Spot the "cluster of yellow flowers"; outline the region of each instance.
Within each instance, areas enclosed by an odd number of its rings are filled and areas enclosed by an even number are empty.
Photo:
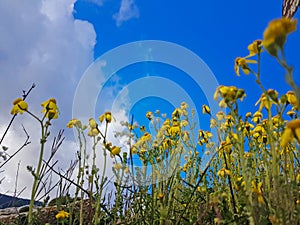
[[[49,119],[49,120],[53,119],[57,119],[59,114],[59,109],[57,106],[56,101],[54,98],[50,98],[42,103],[41,105],[43,108],[44,109],[40,112],[44,113],[45,117]],[[28,109],[28,104],[23,99],[19,98],[18,98],[13,101],[13,106],[11,110],[11,114],[15,115],[19,113],[22,114],[25,112],[29,112]]]
[[[106,136],[99,130],[99,126],[94,118],[90,118],[89,121],[87,128],[88,126],[88,136],[92,137],[96,137],[103,138]],[[66,126],[69,128],[73,128],[74,127],[77,129],[81,130],[85,130],[86,126],[83,126],[80,120],[73,118],[68,122]],[[111,156],[115,156],[120,154],[122,152],[121,151],[120,147],[116,146],[111,146],[113,145],[109,142],[104,144],[104,147],[110,152]],[[99,116],[99,120],[101,124],[105,119],[106,125],[112,122],[112,117],[113,119],[111,112],[108,111],[103,114]]]

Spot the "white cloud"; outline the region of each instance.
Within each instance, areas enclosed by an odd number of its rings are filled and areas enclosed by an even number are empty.
[[[28,101],[30,110],[39,114],[41,109],[39,104],[50,97],[56,97],[61,113],[60,119],[53,121],[55,128],[51,132],[50,144],[58,128],[65,128],[66,121],[71,118],[73,97],[78,81],[87,67],[93,60],[93,51],[96,40],[96,34],[92,25],[88,22],[74,19],[72,14],[75,0],[10,1],[10,0],[0,1],[0,75],[1,79],[0,86],[0,136],[11,117],[9,113],[13,100],[21,95],[23,90],[28,89],[33,82],[38,85],[29,96]],[[3,144],[9,147],[8,153],[10,154],[24,141],[24,135],[20,123],[24,124],[31,137],[32,144],[22,151],[10,162],[4,166],[6,179],[1,183],[1,192],[12,191],[12,183],[15,179],[17,164],[21,160],[21,165],[19,173],[19,187],[27,186],[26,190],[21,196],[28,197],[31,189],[32,177],[25,167],[29,165],[36,166],[39,149],[39,124],[27,115],[18,116],[9,133],[4,140]],[[69,164],[70,160],[74,158],[76,150],[72,144],[64,144],[58,156],[63,157],[64,161],[60,166]],[[50,146],[46,149],[49,151]]]
[[[117,26],[121,26],[123,22],[125,22],[133,18],[138,18],[139,16],[139,10],[134,1],[135,0],[122,0],[121,3],[121,5],[118,12],[113,15],[114,20],[115,18],[116,24]]]

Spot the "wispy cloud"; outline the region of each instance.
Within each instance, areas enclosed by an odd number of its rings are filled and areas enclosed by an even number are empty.
[[[105,0],[86,0],[84,1],[89,2],[99,6],[103,6]]]
[[[114,20],[115,18],[116,24],[117,26],[121,26],[123,22],[127,21],[133,18],[138,18],[139,16],[139,10],[137,6],[134,1],[135,0],[122,0],[121,3],[121,5],[118,12],[113,15]]]

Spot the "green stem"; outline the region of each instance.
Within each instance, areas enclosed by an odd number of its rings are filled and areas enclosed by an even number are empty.
[[[93,219],[95,224],[97,224],[97,222],[99,219],[99,212],[102,196],[103,189],[105,180],[106,167],[107,161],[107,154],[105,146],[103,149],[104,160],[103,171],[101,179],[100,187],[99,196],[97,196],[97,200],[95,212],[94,217]],[[104,144],[105,142],[105,137],[104,135]]]
[[[42,132],[41,145],[41,149],[39,157],[38,165],[36,173],[34,173],[34,181],[31,194],[31,198],[29,207],[28,218],[28,225],[33,225],[33,210],[35,198],[36,190],[40,177],[40,173],[43,159],[44,149],[45,142],[46,142],[48,126],[44,126],[42,121],[40,120],[39,119],[41,126]],[[33,115],[32,113],[31,115]]]

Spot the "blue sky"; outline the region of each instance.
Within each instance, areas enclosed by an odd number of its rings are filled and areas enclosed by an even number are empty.
[[[82,78],[94,66],[102,66],[93,62],[105,54],[126,44],[138,41],[154,40],[172,43],[182,47],[201,58],[213,74],[219,84],[234,85],[246,90],[247,95],[242,106],[242,111],[256,111],[254,105],[261,93],[252,76],[242,75],[238,78],[233,71],[234,59],[238,56],[244,56],[248,54],[247,46],[255,39],[260,39],[269,21],[275,18],[281,17],[281,0],[211,1],[192,0],[188,1],[155,0],[149,1],[139,0],[47,0],[24,2],[5,0],[0,2],[0,70],[1,74],[0,91],[0,132],[3,132],[10,118],[9,113],[13,99],[17,97],[34,82],[38,85],[28,99],[30,110],[39,113],[41,102],[51,97],[56,98],[62,114],[56,122],[52,132],[53,135],[71,119],[74,96]],[[115,106],[118,112],[116,116],[116,120],[127,120],[131,112],[141,123],[147,122],[144,118],[144,113],[149,110],[161,109],[161,111],[170,113],[173,109],[168,98],[161,98],[136,93],[142,99],[134,104],[130,100],[135,81],[149,82],[152,76],[163,78],[162,83],[171,85],[161,89],[158,93],[171,93],[176,89],[170,89],[174,83],[188,94],[199,111],[203,103],[209,103],[206,94],[194,80],[181,70],[173,66],[155,62],[141,62],[121,68],[105,83],[94,106],[96,118],[111,106],[117,100],[130,108]],[[11,188],[14,184],[17,162],[21,162],[18,188],[28,187],[22,195],[26,197],[30,191],[32,178],[26,169],[26,165],[34,165],[38,154],[39,135],[36,131],[38,125],[26,115],[18,118],[4,142],[12,153],[25,140],[20,124],[21,122],[31,134],[32,146],[22,152],[4,168],[6,178],[1,185],[1,192],[11,192]],[[263,53],[262,64],[262,80],[266,88],[273,88],[283,94],[290,88],[285,84],[283,71],[267,53]],[[296,31],[288,37],[288,43],[286,47],[286,55],[289,63],[295,67],[295,79],[299,84],[300,32]],[[67,138],[63,146],[63,151],[58,152],[57,157],[60,161],[59,168],[66,168],[75,155],[77,149],[71,130],[66,130]],[[127,55],[143,54],[146,49],[138,47]],[[187,60],[181,55],[173,55],[179,63]],[[211,78],[207,78],[203,85],[213,85]],[[99,83],[103,82],[104,74],[98,74]],[[172,97],[181,100],[181,95],[176,95],[177,91]],[[88,98],[90,91],[88,88],[85,93]],[[205,118],[204,127],[209,124]],[[300,18],[297,12],[294,18]],[[151,54],[145,55],[145,61]],[[119,61],[117,54],[114,60]],[[204,116],[199,114],[200,121]],[[88,113],[87,117],[94,116]]]
[[[260,90],[254,81],[254,77],[242,75],[241,77],[237,77],[234,73],[233,68],[233,64],[235,57],[248,55],[247,47],[253,40],[261,38],[264,30],[270,20],[281,16],[281,7],[282,1],[196,1],[196,0],[185,3],[181,1],[127,1],[127,3],[131,2],[132,18],[118,24],[114,18],[114,12],[118,10],[119,5],[114,1],[103,1],[100,6],[88,0],[81,0],[76,3],[74,17],[79,19],[86,20],[92,23],[97,34],[97,41],[94,50],[94,55],[95,59],[111,49],[123,44],[134,41],[147,40],[162,40],[176,43],[189,49],[202,58],[212,71],[216,77],[220,84],[231,85],[235,85],[245,89],[247,93],[247,107],[254,104],[260,96]],[[267,88],[273,88],[284,93],[288,88],[284,81],[283,71],[267,53],[263,54],[262,80]],[[299,41],[299,31],[289,36],[286,54],[289,62],[296,67],[295,75],[298,71],[297,65],[300,52]],[[185,79],[181,82],[188,86],[190,82]],[[150,68],[155,71],[155,65]],[[121,78],[126,79],[126,74]],[[299,81],[298,77],[294,77]]]

